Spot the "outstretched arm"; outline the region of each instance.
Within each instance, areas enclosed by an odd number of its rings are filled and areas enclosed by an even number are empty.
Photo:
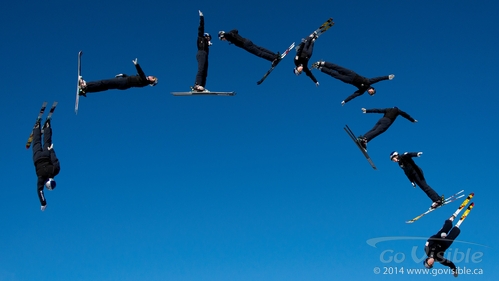
[[[414,123],[416,122],[416,120],[410,116],[410,115],[403,111],[399,109],[399,114],[408,120]]]
[[[136,64],[135,65],[137,72],[138,76],[142,77],[141,78],[141,79],[146,80],[147,80],[147,78],[144,73],[139,64],[138,63]]]
[[[310,77],[313,82],[317,85],[318,81],[317,80],[313,74],[309,69],[307,66],[304,66],[303,70],[308,77]]]
[[[413,157],[418,157],[420,156],[420,152],[406,152],[402,155],[405,155],[412,158]],[[422,152],[421,153],[422,155]]]
[[[389,76],[383,76],[379,77],[371,78],[369,80],[369,84],[371,85],[384,80],[389,80]]]
[[[199,10],[200,22],[198,29],[198,37],[203,37],[204,35],[204,16],[202,12],[200,11]]]
[[[347,97],[344,101],[344,103],[346,103],[357,97],[363,95],[365,91],[358,90],[356,91],[351,95]]]
[[[366,112],[364,113],[385,113],[386,111],[386,109],[366,109]]]

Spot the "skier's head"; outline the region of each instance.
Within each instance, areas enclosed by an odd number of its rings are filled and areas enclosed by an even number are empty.
[[[219,30],[218,35],[219,40],[226,40],[225,36],[225,32],[224,31],[220,31]]]
[[[211,46],[212,44],[211,40],[212,38],[210,34],[208,33],[204,33],[204,38],[208,41],[208,45]]]
[[[398,158],[399,154],[397,151],[393,151],[390,155],[390,159],[391,161],[398,162]]]
[[[429,257],[427,258],[423,261],[423,263],[424,267],[430,269],[433,267],[434,263],[434,258]]]
[[[49,178],[45,183],[45,185],[48,190],[52,190],[55,189],[56,185],[56,183],[54,179],[53,178]]]
[[[376,92],[375,88],[371,86],[372,87],[369,87],[367,91],[369,95],[373,96]]]
[[[147,79],[148,79],[150,83],[149,85],[152,86],[156,86],[158,82],[158,78],[154,76],[148,76]]]

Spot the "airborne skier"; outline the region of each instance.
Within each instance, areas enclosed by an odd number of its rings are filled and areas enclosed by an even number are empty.
[[[204,28],[204,17],[203,13],[199,10],[200,22],[198,29],[197,43],[197,47],[198,51],[197,52],[196,57],[198,64],[198,69],[195,80],[195,84],[192,88],[196,91],[201,92],[205,91],[206,80],[208,73],[208,66],[209,46],[212,45],[211,40],[211,36],[209,33],[205,33]]]
[[[43,190],[45,186],[48,190],[52,190],[56,187],[56,183],[54,177],[59,174],[60,168],[60,164],[58,159],[56,156],[52,141],[52,131],[50,118],[49,120],[48,118],[43,127],[44,142],[42,148],[41,137],[42,134],[39,121],[33,130],[33,144],[32,148],[33,154],[33,160],[38,178],[37,185],[37,189],[39,200],[41,204],[41,210],[44,211],[47,205]]]
[[[332,63],[324,61],[319,61],[312,64],[312,68],[318,69],[322,72],[327,74],[345,83],[350,84],[358,88],[358,90],[341,102],[342,105],[359,96],[365,94],[366,90],[369,95],[373,96],[376,92],[375,88],[371,86],[379,81],[388,80],[392,80],[395,75],[391,74],[390,75],[373,78],[367,78],[359,75],[353,71]]]
[[[430,208],[435,208],[439,206],[443,203],[442,197],[437,194],[426,182],[422,169],[414,162],[413,157],[420,157],[424,152],[406,152],[401,155],[396,151],[395,151],[390,154],[390,160],[394,162],[398,163],[399,167],[403,170],[405,174],[413,186],[414,188],[417,184],[433,202]]]
[[[154,76],[146,76],[138,63],[137,57],[135,60],[132,60],[135,66],[137,71],[137,75],[133,75],[119,74],[115,76],[115,78],[110,79],[87,82],[81,77],[79,78],[80,86],[80,90],[79,95],[86,96],[87,93],[92,93],[110,90],[111,89],[125,90],[134,87],[144,87],[148,85],[153,86],[157,85],[158,79]]]
[[[377,122],[373,128],[364,135],[359,137],[358,140],[361,146],[367,151],[367,143],[373,139],[387,130],[392,124],[399,115],[405,118],[414,123],[418,120],[413,119],[410,115],[396,107],[391,108],[379,109],[368,109],[362,108],[362,113],[384,113],[384,116]]]
[[[228,32],[223,31],[219,31],[218,36],[220,40],[229,42],[229,43],[234,45],[247,51],[248,52],[271,62],[273,66],[277,65],[282,56],[278,53],[275,53],[265,48],[259,46],[255,44],[250,40],[242,37],[239,33],[237,29],[235,29]]]
[[[470,204],[456,225],[453,228],[453,222],[459,213],[467,203],[467,199],[459,208],[450,218],[446,220],[442,228],[434,235],[429,238],[425,244],[425,251],[427,258],[423,261],[423,265],[427,268],[430,269],[434,266],[435,260],[443,265],[450,267],[452,270],[454,277],[458,277],[458,272],[456,267],[454,263],[444,257],[446,250],[451,246],[455,239],[459,236],[460,232],[460,226],[470,211],[474,207],[474,203]]]

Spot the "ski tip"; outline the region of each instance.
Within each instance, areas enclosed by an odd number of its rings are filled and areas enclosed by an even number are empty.
[[[469,207],[470,208],[474,206],[474,202],[472,202]]]
[[[474,192],[471,192],[470,195],[473,196],[474,196]]]

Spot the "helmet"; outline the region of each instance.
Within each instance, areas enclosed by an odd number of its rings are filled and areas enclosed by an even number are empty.
[[[46,182],[45,185],[48,190],[52,190],[55,189],[56,185],[56,183],[54,179],[53,178],[49,178]]]
[[[224,31],[220,31],[219,30],[218,35],[219,40],[223,40],[221,39],[225,38],[225,32]]]
[[[204,37],[210,37],[211,39],[211,35],[208,33],[204,33]]]
[[[434,266],[433,265],[429,265],[427,262],[429,258],[430,257],[426,258],[423,262],[424,267],[430,269]]]
[[[396,151],[393,151],[390,155],[390,159],[391,161],[394,157],[399,155],[400,154]]]
[[[371,86],[371,87],[368,88],[368,90],[372,89],[373,91],[373,93],[369,95],[371,95],[371,96],[376,94],[376,92],[375,88]]]

